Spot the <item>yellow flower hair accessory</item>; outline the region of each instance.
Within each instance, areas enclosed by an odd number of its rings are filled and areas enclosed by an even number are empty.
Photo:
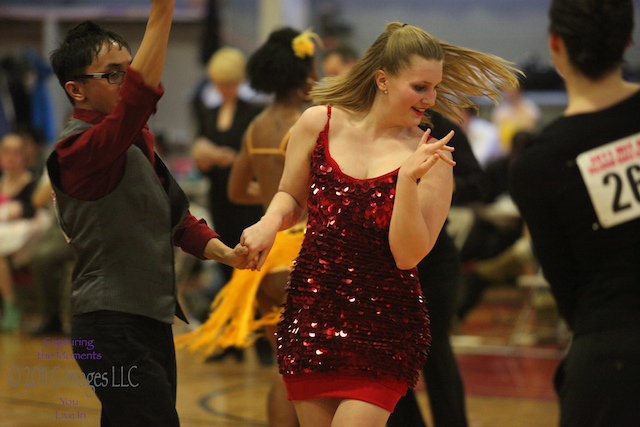
[[[322,41],[320,37],[315,33],[310,30],[312,29],[307,29],[294,38],[292,42],[292,49],[295,55],[296,56],[302,59],[314,56],[315,48],[314,39],[318,45],[322,46]]]

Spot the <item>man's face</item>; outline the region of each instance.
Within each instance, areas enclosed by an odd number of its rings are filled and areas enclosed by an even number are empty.
[[[354,65],[355,61],[351,63],[345,63],[342,59],[338,53],[332,53],[323,60],[322,65],[325,76],[332,77],[340,75],[346,72]]]
[[[105,78],[96,79],[92,78],[75,80],[74,95],[81,94],[76,98],[76,107],[100,112],[108,114],[114,109],[119,100],[119,92],[122,83],[116,84],[112,84]],[[107,73],[115,71],[125,71],[130,64],[132,59],[130,52],[126,48],[118,46],[116,43],[109,44],[105,43],[95,59],[86,69],[86,74],[103,73]]]

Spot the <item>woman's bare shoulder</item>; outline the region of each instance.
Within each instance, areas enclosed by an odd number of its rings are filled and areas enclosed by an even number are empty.
[[[314,105],[305,109],[301,115],[300,120],[304,120],[306,122],[312,122],[319,121],[326,122],[328,115],[328,107],[325,105]]]
[[[316,105],[308,108],[304,111],[294,127],[294,131],[296,130],[304,132],[318,133],[323,129],[327,122],[328,118],[328,107],[323,105]]]

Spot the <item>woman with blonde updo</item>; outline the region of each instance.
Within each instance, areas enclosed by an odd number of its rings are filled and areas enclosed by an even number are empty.
[[[264,211],[259,204],[245,205],[235,203],[228,198],[227,189],[231,167],[240,149],[242,137],[250,122],[261,111],[262,106],[250,103],[239,98],[239,88],[246,78],[245,68],[246,64],[245,54],[237,48],[229,47],[222,47],[213,54],[207,65],[207,76],[214,85],[221,98],[221,103],[211,108],[201,99],[196,100],[194,107],[197,137],[191,149],[193,159],[200,172],[209,179],[208,206],[215,230],[221,235],[221,240],[229,245],[238,242],[242,231],[245,227],[259,219]],[[225,283],[229,280],[233,271],[231,266],[220,264]]]

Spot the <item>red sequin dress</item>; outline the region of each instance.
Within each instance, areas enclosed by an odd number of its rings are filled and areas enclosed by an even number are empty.
[[[311,159],[311,186],[308,201],[309,219],[305,238],[290,278],[284,312],[278,330],[278,362],[291,400],[304,400],[321,397],[353,398],[370,402],[392,411],[398,399],[406,393],[407,388],[415,386],[420,368],[425,364],[430,337],[427,310],[422,296],[416,269],[398,270],[389,247],[388,234],[394,199],[398,170],[370,179],[357,179],[344,174],[329,154],[328,139],[331,110],[329,106],[327,125],[319,135]]]

